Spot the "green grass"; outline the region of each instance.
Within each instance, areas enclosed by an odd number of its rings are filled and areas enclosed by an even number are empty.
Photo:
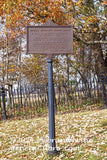
[[[91,111],[74,113],[70,113],[56,116],[56,141],[57,149],[60,150],[60,154],[55,157],[50,157],[47,155],[48,147],[49,147],[48,140],[48,126],[49,120],[48,122],[48,117],[36,118],[25,120],[20,120],[8,121],[4,123],[0,123],[0,160],[8,159],[11,160],[22,160],[26,159],[31,160],[69,160],[106,160],[107,158],[107,119],[107,111],[105,108],[104,110],[96,111]]]

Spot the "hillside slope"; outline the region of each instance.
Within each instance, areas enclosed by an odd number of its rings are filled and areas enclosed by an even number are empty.
[[[48,117],[46,117],[35,119],[37,118],[27,120],[13,121],[9,121],[0,124],[0,159],[2,160],[6,159],[13,160],[22,160],[26,159],[31,160],[37,159],[38,160],[46,160],[50,159],[61,160],[59,159],[65,160],[69,159],[70,160],[74,159],[79,160],[106,160],[107,158],[107,110],[103,109],[105,110],[95,111],[82,112],[76,113],[72,113],[61,115],[57,115],[56,118],[56,137],[57,149],[60,150],[60,154],[57,157],[49,158],[47,154],[46,154],[48,150],[49,145],[48,144]]]

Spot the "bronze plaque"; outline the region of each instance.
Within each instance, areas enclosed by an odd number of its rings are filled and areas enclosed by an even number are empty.
[[[63,54],[68,54],[73,52],[73,27],[69,25],[66,25],[66,26],[54,24],[52,21],[48,21],[46,24],[39,26],[27,26],[27,53],[36,54],[52,55]]]

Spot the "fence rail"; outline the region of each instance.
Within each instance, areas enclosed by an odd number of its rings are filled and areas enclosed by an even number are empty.
[[[107,82],[103,79],[100,81],[94,79],[87,82],[86,82],[82,80],[78,81],[74,81],[66,82],[61,81],[57,83],[54,83],[54,91],[55,95],[54,99],[55,113],[58,114],[62,113],[79,111],[84,110],[102,109],[106,107],[107,107],[107,97],[106,93],[107,89]],[[35,87],[30,87],[26,85],[22,87],[20,87],[16,89],[9,87],[6,90],[2,85],[1,89],[0,100],[0,120],[3,120],[15,118],[21,119],[22,118],[31,118],[36,116],[40,116],[47,115],[48,113],[48,85],[46,84],[39,84]]]

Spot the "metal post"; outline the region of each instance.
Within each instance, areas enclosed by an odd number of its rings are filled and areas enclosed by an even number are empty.
[[[3,105],[3,120],[6,121],[6,115],[5,102],[5,92],[3,86],[1,86],[2,97]]]
[[[101,74],[102,85],[103,91],[104,102],[104,106],[107,110],[107,103],[106,96],[106,92],[104,82],[104,77],[102,72]]]
[[[53,72],[52,59],[48,59],[47,61],[48,65],[48,99],[49,103],[48,101],[49,107],[49,149],[48,154],[51,155],[57,155],[58,151],[56,149],[55,134],[55,120],[54,105],[54,100],[53,85]]]

